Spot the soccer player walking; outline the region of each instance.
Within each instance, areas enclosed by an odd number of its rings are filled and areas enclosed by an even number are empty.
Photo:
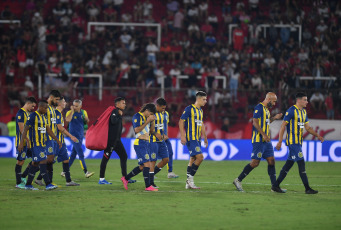
[[[189,163],[187,168],[187,172],[186,189],[201,189],[198,187],[194,184],[194,176],[203,160],[204,159],[201,148],[201,136],[205,137],[204,138],[205,147],[208,147],[208,142],[203,121],[203,110],[201,109],[207,102],[207,95],[204,91],[200,91],[196,93],[196,99],[195,103],[186,107],[179,121],[179,127],[181,135],[181,144],[186,145],[188,149],[190,154],[190,158]]]
[[[173,151],[171,143],[168,136],[168,128],[169,118],[169,114],[166,110],[164,113],[164,140],[167,146],[168,154],[169,154],[168,169],[168,176],[167,174],[168,179],[174,178],[178,178],[179,176],[173,172]]]
[[[42,176],[45,182],[46,186],[46,190],[49,190],[57,188],[57,186],[51,184],[51,181],[47,172],[46,165],[47,161],[46,150],[46,131],[50,137],[56,141],[60,149],[62,146],[62,144],[55,135],[50,128],[44,115],[47,111],[48,107],[48,101],[43,100],[38,103],[38,110],[31,114],[30,115],[27,121],[19,144],[18,151],[21,152],[24,148],[24,140],[27,135],[28,130],[32,147],[32,158],[33,162],[29,170],[28,178],[24,189],[31,190],[39,190],[32,186],[32,182],[37,171],[40,170]]]
[[[59,101],[58,105],[55,111],[56,113],[57,136],[58,140],[62,143],[62,148],[58,149],[55,155],[57,158],[56,160],[63,163],[63,172],[65,173],[66,185],[67,186],[78,186],[81,184],[75,183],[73,180],[72,182],[70,173],[69,164],[69,158],[66,146],[64,139],[64,135],[68,136],[74,142],[78,142],[78,139],[69,133],[64,127],[64,121],[62,112],[65,108],[66,107],[66,103],[64,97],[61,97]]]
[[[312,127],[309,126],[309,121],[306,110],[304,109],[308,103],[308,99],[306,93],[297,93],[295,97],[296,99],[296,104],[289,108],[286,112],[280,129],[279,136],[279,140],[276,149],[280,151],[282,143],[284,132],[286,128],[287,133],[286,138],[286,144],[289,148],[289,152],[288,157],[286,162],[281,170],[280,174],[276,181],[275,186],[278,188],[295,162],[297,162],[298,166],[299,173],[305,189],[305,194],[315,194],[319,192],[312,189],[309,185],[308,178],[306,174],[305,163],[302,151],[303,131],[304,128],[311,134],[316,137],[322,142],[324,141],[324,138],[315,132]]]
[[[159,191],[150,184],[154,179],[154,169],[151,162],[156,161],[156,153],[151,154],[150,149],[150,136],[151,124],[155,119],[156,108],[154,104],[148,103],[143,106],[140,111],[133,116],[132,121],[134,130],[136,135],[136,139],[134,142],[134,148],[136,152],[137,157],[139,166],[135,167],[127,176],[120,178],[123,184],[125,189],[128,190],[128,180],[137,175],[143,170],[143,175],[145,183],[145,191]]]
[[[86,111],[81,109],[82,105],[82,101],[78,99],[77,99],[73,101],[73,106],[71,106],[71,110],[67,112],[66,117],[66,125],[69,125],[69,131],[71,135],[75,136],[78,140],[78,142],[76,142],[72,141],[73,146],[71,155],[69,161],[69,167],[71,168],[72,165],[77,155],[78,155],[81,165],[82,168],[85,174],[85,177],[88,178],[95,174],[93,173],[95,172],[88,172],[87,167],[85,162],[84,153],[82,148],[82,144],[84,136],[84,124],[88,124],[89,123],[89,119]],[[61,173],[62,177],[64,172]]]
[[[286,191],[274,186],[276,179],[275,163],[274,154],[274,150],[270,140],[270,129],[269,125],[275,120],[282,118],[282,113],[276,115],[272,117],[269,111],[272,107],[274,107],[277,101],[277,97],[275,93],[271,92],[266,94],[266,97],[263,102],[260,103],[255,107],[253,115],[253,121],[252,144],[253,147],[251,157],[251,163],[246,165],[241,173],[233,182],[236,187],[238,191],[243,191],[241,182],[251,171],[259,165],[261,158],[267,159],[268,165],[268,173],[272,186],[273,191],[282,193]]]
[[[26,180],[26,175],[24,176],[22,175],[21,170],[26,158],[31,156],[27,153],[31,153],[30,148],[29,138],[27,137],[24,138],[23,149],[19,153],[18,149],[20,141],[21,140],[24,127],[29,116],[29,113],[33,111],[37,103],[36,99],[33,97],[28,97],[27,99],[26,97],[25,105],[17,112],[16,117],[16,136],[15,143],[17,151],[16,153],[17,155],[17,162],[15,167],[16,183],[16,187],[19,188],[23,189],[25,188]]]
[[[113,184],[105,180],[105,173],[107,164],[110,158],[113,151],[117,153],[120,159],[120,163],[122,176],[127,176],[127,154],[125,149],[121,140],[122,128],[122,118],[123,112],[126,107],[126,102],[124,98],[120,97],[115,99],[115,108],[112,113],[109,119],[108,142],[107,147],[104,151],[100,167],[100,178],[98,184]],[[136,182],[137,181],[129,180],[132,182]]]

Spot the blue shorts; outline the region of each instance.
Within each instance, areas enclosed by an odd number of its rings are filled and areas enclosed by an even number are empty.
[[[168,150],[166,143],[163,141],[161,142],[154,142],[150,143],[150,152],[153,153],[151,154],[156,153],[157,157],[157,159],[162,159],[167,158],[169,157]]]
[[[66,145],[67,144],[63,143],[61,148],[59,150],[59,145],[55,156],[55,160],[59,162],[57,163],[62,162],[68,160],[69,158]]]
[[[32,156],[32,152],[30,148],[27,148],[27,146],[24,146],[23,150],[20,153],[17,149],[16,152],[17,158],[15,158],[19,161],[22,161],[26,159],[27,158],[31,158]]]
[[[255,142],[257,143],[252,143],[253,148],[252,150],[251,159],[261,160],[261,158],[265,159],[269,157],[274,157],[274,150],[272,145],[271,142]]]
[[[199,154],[202,154],[201,147],[201,142],[199,141],[193,140],[186,142],[186,145],[189,151],[191,157]]]
[[[35,162],[39,162],[47,159],[46,152],[46,148],[41,146],[36,146],[32,148],[31,147],[32,153],[32,161]]]
[[[304,158],[302,150],[302,146],[299,144],[293,144],[288,146],[289,150],[289,152],[287,160],[295,161],[295,162],[297,161],[304,160]]]
[[[46,143],[46,154],[49,155],[55,155],[57,153],[57,149],[55,148],[59,148],[59,147],[56,141],[54,140],[47,140]]]
[[[139,165],[143,165],[144,163],[152,161],[156,161],[157,158],[155,153],[153,154],[150,153],[150,145],[149,141],[144,140],[136,139],[134,143],[134,149],[136,153],[138,159],[138,163]]]

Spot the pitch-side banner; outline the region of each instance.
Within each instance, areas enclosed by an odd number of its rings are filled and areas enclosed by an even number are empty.
[[[250,160],[252,149],[252,145],[250,140],[237,140],[215,139],[210,139],[209,142],[208,148],[202,148],[203,153],[206,160],[222,161],[223,160]],[[302,148],[304,157],[306,161],[326,162],[330,161],[335,162],[341,162],[341,141],[326,141],[322,143],[318,141],[304,141]],[[16,157],[15,138],[13,137],[8,137],[0,136],[0,157]],[[187,147],[182,145],[179,139],[171,139],[172,148],[174,153],[173,159],[178,160],[189,160],[189,153]],[[128,159],[136,159],[136,154],[133,145],[134,139],[126,138],[121,138],[128,155]],[[83,140],[83,148],[85,157],[89,159],[97,159],[102,158],[103,151],[94,151],[85,148],[85,140]],[[282,149],[279,151],[274,151],[276,160],[287,160],[288,148],[283,142]],[[72,144],[69,139],[66,138],[65,142],[70,155],[72,148]],[[272,145],[276,147],[277,141],[272,141]],[[112,158],[118,158],[117,154],[112,154]],[[204,146],[203,141],[201,146]]]

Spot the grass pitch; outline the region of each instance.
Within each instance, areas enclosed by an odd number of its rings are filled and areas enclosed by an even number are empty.
[[[237,192],[232,184],[233,179],[237,177],[247,162],[243,161],[226,161],[220,162],[204,161],[195,177],[195,183],[203,189],[197,190],[185,190],[185,176],[187,161],[174,161],[174,172],[181,176],[176,179],[167,179],[166,170],[161,171],[154,182],[160,187],[159,192],[145,192],[142,173],[135,178],[139,181],[134,184],[129,184],[129,190],[125,191],[120,180],[120,168],[118,160],[110,160],[107,167],[106,179],[112,182],[112,185],[98,185],[99,170],[100,160],[87,160],[88,170],[97,172],[93,177],[86,179],[76,160],[71,169],[71,175],[73,180],[80,183],[80,187],[66,187],[64,178],[59,175],[62,170],[62,164],[54,164],[54,182],[62,186],[52,191],[45,191],[41,186],[39,191],[28,191],[15,188],[15,159],[0,158],[0,225],[2,230],[13,229],[111,229],[215,229],[341,229],[341,163],[306,163],[307,174],[312,188],[319,190],[319,194],[313,195],[306,195],[295,164],[281,186],[289,191],[285,194],[278,194],[270,191],[270,182],[267,172],[267,164],[263,161],[243,182],[243,187],[246,192]],[[137,165],[137,160],[128,160],[128,172]],[[276,162],[277,175],[285,162]]]

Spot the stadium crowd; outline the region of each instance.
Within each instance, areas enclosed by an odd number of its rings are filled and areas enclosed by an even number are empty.
[[[312,102],[311,112],[317,114],[324,112],[319,118],[333,119],[340,116],[341,108],[341,77],[341,34],[341,3],[336,0],[325,1],[265,0],[246,0],[242,1],[230,0],[219,1],[209,0],[158,1],[152,0],[60,0],[44,1],[36,0],[8,1],[1,2],[1,20],[19,19],[21,23],[1,24],[0,52],[1,68],[1,83],[8,97],[11,107],[19,106],[25,97],[37,94],[38,75],[43,76],[43,82],[46,88],[54,82],[46,73],[56,73],[60,75],[60,86],[69,89],[76,85],[90,89],[84,94],[91,94],[98,84],[94,78],[70,78],[69,73],[99,73],[103,75],[104,85],[109,86],[149,88],[160,87],[161,81],[165,81],[165,87],[173,90],[188,89],[186,94],[177,93],[178,98],[170,105],[174,112],[181,112],[193,96],[197,88],[205,88],[206,81],[210,98],[209,104],[210,108],[214,105],[218,122],[229,124],[228,119],[247,118],[249,113],[258,102],[256,98],[267,89],[278,89],[282,108],[287,108],[292,102],[293,90],[300,88],[307,91]],[[157,46],[157,30],[153,27],[119,26],[94,26],[91,31],[87,31],[87,24],[89,22],[129,22],[160,23],[162,30],[161,48]],[[215,80],[214,76],[225,76],[228,82],[226,90]],[[270,24],[265,38],[259,29],[260,24]],[[176,78],[180,75],[188,75],[189,79],[177,85]],[[13,2],[23,6],[22,11],[14,13]],[[228,42],[230,24],[237,24],[231,33],[232,43]],[[297,24],[302,26],[302,43],[299,45],[299,36]],[[313,76],[315,80],[300,80],[299,76]],[[336,80],[319,80],[324,76],[335,76]],[[288,24],[288,27],[275,27],[279,24]]]

